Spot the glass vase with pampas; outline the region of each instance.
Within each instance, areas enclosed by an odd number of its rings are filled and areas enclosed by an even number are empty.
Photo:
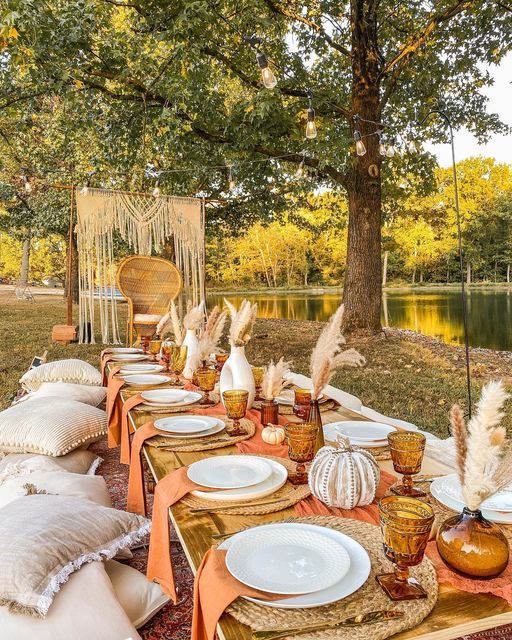
[[[344,309],[343,303],[331,317],[319,337],[316,345],[311,354],[310,367],[310,373],[312,381],[312,387],[309,414],[305,419],[306,423],[319,425],[315,453],[325,445],[319,401],[325,387],[330,381],[335,372],[341,368],[362,366],[365,362],[365,358],[358,352],[352,348],[341,351],[342,345],[347,343],[341,331]]]
[[[490,382],[483,388],[477,411],[466,427],[462,411],[456,404],[452,407],[450,418],[456,451],[456,469],[465,505],[462,513],[449,518],[443,522],[439,529],[436,540],[439,554],[448,567],[469,578],[484,579],[496,577],[507,567],[509,558],[509,547],[507,539],[499,526],[484,517],[480,509],[482,502],[512,482],[512,453],[506,451],[506,430],[500,424],[503,415],[502,408],[508,396],[501,382]]]
[[[285,380],[285,376],[290,373],[290,363],[286,362],[281,358],[275,365],[273,361],[264,370],[261,386],[262,397],[260,410],[261,414],[261,423],[265,426],[269,424],[278,425],[279,406],[275,398],[279,396],[285,388],[291,385],[290,381]]]

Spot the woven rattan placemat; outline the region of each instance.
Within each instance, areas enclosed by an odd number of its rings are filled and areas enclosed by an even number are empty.
[[[351,519],[328,516],[314,516],[297,519],[293,521],[330,527],[348,535],[359,542],[368,551],[371,562],[371,572],[367,581],[358,591],[347,597],[330,605],[309,609],[278,609],[253,603],[241,598],[237,599],[226,611],[237,620],[255,630],[270,630],[304,627],[309,625],[333,623],[355,615],[378,610],[400,610],[404,613],[403,617],[384,622],[357,627],[343,628],[300,634],[301,640],[382,640],[402,631],[415,627],[431,612],[437,600],[438,588],[435,569],[426,557],[420,565],[411,569],[412,576],[417,579],[429,594],[426,599],[397,602],[391,602],[375,580],[375,574],[392,571],[393,565],[384,557],[380,528],[369,524]]]
[[[261,502],[268,501],[270,502],[279,501],[274,504],[269,504],[257,506],[251,506],[251,502],[245,501],[242,506],[238,506],[231,502],[214,501],[202,499],[188,494],[181,500],[192,508],[197,508],[214,507],[216,512],[223,513],[223,511],[218,508],[223,506],[230,507],[224,512],[235,515],[260,515],[277,512],[293,506],[302,500],[308,497],[311,493],[308,485],[294,485],[287,481],[279,490],[265,498],[260,498],[253,502]],[[287,459],[270,456],[262,456],[261,457],[273,460],[281,464],[286,467],[288,471],[294,470],[296,464]]]
[[[256,431],[256,427],[251,420],[244,418],[240,422],[247,432],[246,435],[231,437],[224,431],[202,438],[195,439],[173,438],[162,436],[156,436],[147,440],[145,443],[152,447],[169,451],[182,452],[205,451],[234,445],[239,442],[242,442],[253,437]],[[227,420],[219,418],[226,424]]]

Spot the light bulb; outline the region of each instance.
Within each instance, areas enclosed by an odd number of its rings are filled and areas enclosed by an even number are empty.
[[[306,132],[305,134],[307,139],[312,139],[316,138],[317,134],[317,130],[315,122],[315,110],[310,107],[307,112],[307,117]]]
[[[264,53],[258,52],[256,56],[257,61],[262,73],[262,79],[263,83],[266,88],[271,89],[275,87],[277,83],[277,80],[273,72],[269,66],[268,61]]]
[[[295,177],[296,179],[300,179],[303,177],[304,173],[304,160],[302,160],[299,165],[295,173]]]
[[[234,180],[232,179],[229,180],[229,184],[228,186],[230,191],[234,191],[236,187],[236,184]]]
[[[416,150],[417,150],[415,141],[412,139],[410,139],[407,143],[406,147],[408,152],[412,154],[416,152]]]
[[[395,153],[395,147],[393,143],[389,145],[386,152],[386,156],[392,158],[390,157],[394,157]]]
[[[379,152],[381,156],[386,156],[387,151],[386,149],[386,145],[381,141],[379,144]]]
[[[88,194],[88,185],[84,186],[80,189],[80,195],[83,196],[87,196]]]
[[[363,141],[362,140],[358,140],[356,143],[356,152],[358,156],[364,156],[366,153],[366,148]]]
[[[154,197],[158,197],[161,195],[161,191],[158,185],[156,185],[153,190],[152,193],[152,194]]]
[[[24,186],[26,193],[31,193],[32,191],[32,186],[29,180],[28,179],[24,179],[26,180]]]

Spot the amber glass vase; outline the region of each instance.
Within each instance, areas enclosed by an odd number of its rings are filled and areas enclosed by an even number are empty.
[[[311,399],[310,404],[309,410],[309,414],[306,419],[307,423],[317,425],[318,427],[317,437],[315,447],[315,455],[321,447],[325,446],[321,415],[318,400]]]
[[[506,568],[509,558],[509,547],[507,539],[498,526],[484,518],[480,510],[473,511],[465,507],[462,514],[448,518],[440,527],[437,536],[437,547],[441,557],[448,567],[467,577],[482,579],[496,577]]]
[[[279,410],[279,406],[277,402],[273,399],[269,400],[262,398],[260,411],[261,415],[261,423],[265,426],[269,424],[278,425]]]

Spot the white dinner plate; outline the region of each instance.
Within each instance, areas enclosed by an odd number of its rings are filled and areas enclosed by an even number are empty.
[[[456,511],[461,512],[465,505],[463,500],[459,482],[456,474],[451,474],[432,481],[430,490],[433,497],[442,504]],[[491,521],[506,524],[512,524],[512,491],[510,487],[483,501],[481,506],[481,510],[484,517]],[[500,504],[500,508],[495,507]]]
[[[162,432],[159,436],[163,437],[185,439],[204,438],[219,433],[225,429],[225,425],[223,421],[215,418],[215,425],[211,427],[208,431],[204,431],[195,433],[182,435],[183,434],[174,434]]]
[[[189,467],[187,472],[189,479],[198,484],[209,488],[224,489],[230,489],[250,486],[262,482],[271,475],[272,469],[266,461],[258,457],[247,455],[230,455],[206,458],[193,463]]]
[[[143,353],[143,349],[139,348],[129,347],[119,347],[117,348],[112,348],[110,352],[114,354],[138,354]]]
[[[347,437],[355,443],[359,441],[364,443],[373,442],[383,442],[387,445],[387,435],[397,430],[395,427],[381,423],[368,421],[340,421],[327,425],[338,433]]]
[[[163,365],[155,364],[127,364],[120,370],[120,374],[125,374],[127,375],[137,373],[159,373],[164,369]]]
[[[350,556],[350,568],[343,578],[328,588],[318,591],[280,600],[269,601],[248,597],[244,598],[250,601],[273,608],[293,609],[298,608],[312,608],[329,604],[340,600],[350,595],[359,589],[367,580],[371,570],[370,559],[365,549],[356,541],[347,535],[330,528],[313,525],[301,525],[316,529],[320,529],[324,535],[338,542],[343,546]],[[236,535],[220,543],[218,549],[229,550]],[[278,527],[295,527],[298,523],[277,523],[272,525],[263,525],[267,527],[271,526]]]
[[[197,403],[203,397],[201,393],[200,392],[187,392],[188,395],[182,401],[169,403],[144,401],[144,406],[152,407],[161,409],[166,407],[173,408],[191,405]],[[140,396],[144,396],[147,392],[142,392]],[[163,389],[157,391],[164,391]]]
[[[112,360],[120,362],[134,362],[143,360],[147,360],[148,356],[141,353],[121,353],[112,355]]]
[[[140,386],[149,386],[165,384],[170,382],[170,380],[167,376],[155,374],[133,374],[129,375],[125,375],[124,378],[125,383],[129,385]]]
[[[143,399],[154,404],[173,404],[184,401],[192,393],[189,391],[178,389],[160,389],[141,393]]]
[[[287,482],[288,471],[283,465],[276,461],[267,459],[266,462],[272,467],[272,473],[267,479],[258,484],[243,488],[214,491],[207,492],[198,490],[191,491],[191,494],[202,499],[216,501],[232,501],[253,500],[268,496],[279,490]]]
[[[214,426],[217,424],[218,420],[207,416],[194,416],[188,415],[186,416],[177,416],[158,419],[154,421],[154,424],[157,429],[173,434],[178,435],[186,434],[185,435],[198,433],[210,430]]]
[[[326,589],[342,579],[347,573],[350,567],[350,557],[344,546],[324,534],[321,528],[314,528],[298,523],[291,527],[276,525],[271,525],[254,527],[235,535],[226,556],[226,566],[229,572],[242,583],[254,588],[271,593],[280,594],[296,594],[311,593]]]

